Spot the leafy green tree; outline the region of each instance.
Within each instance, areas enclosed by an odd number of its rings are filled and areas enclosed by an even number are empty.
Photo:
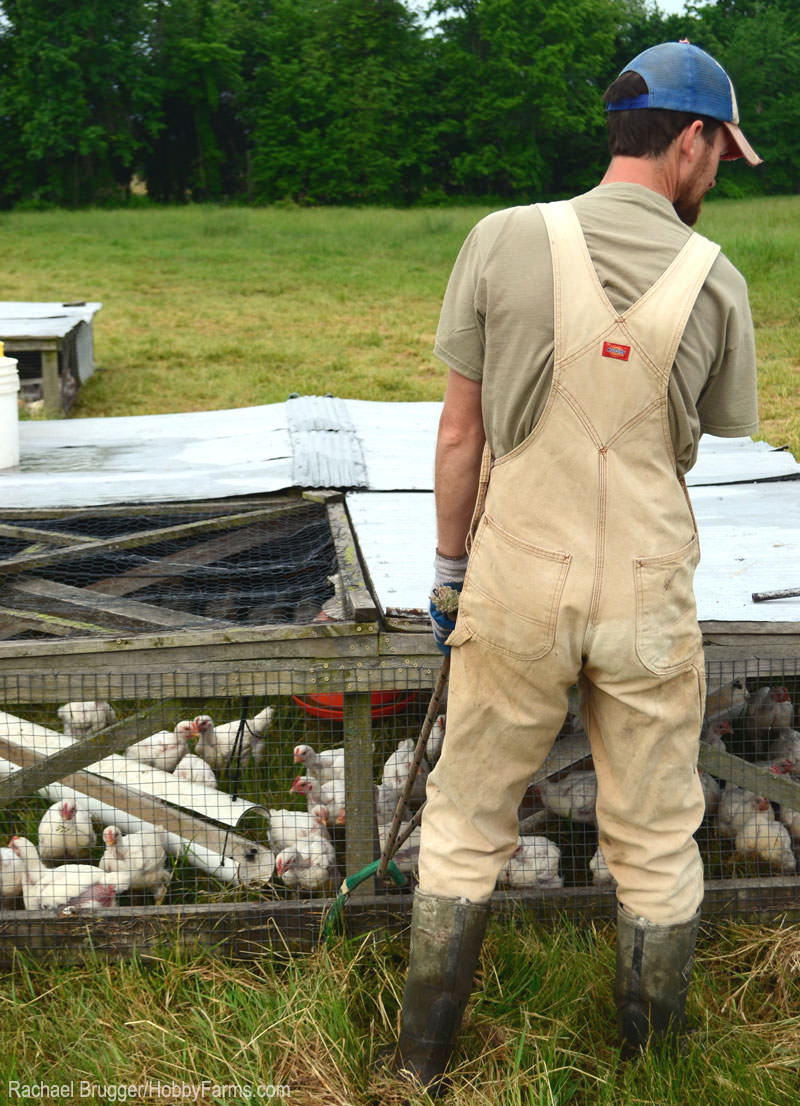
[[[668,16],[651,0],[430,0],[426,24],[420,18],[422,0],[60,0],[4,0],[0,14],[0,141],[4,149],[0,204],[35,202],[69,205],[100,202],[124,195],[134,172],[145,178],[151,197],[164,202],[237,198],[325,203],[410,203],[472,197],[509,202],[578,191],[593,186],[607,161],[602,91],[630,57],[653,43],[686,36],[721,58],[736,82],[745,129],[767,162],[755,175],[735,166],[720,175],[720,189],[796,190],[800,181],[800,4],[795,0],[718,0],[691,5],[683,16]]]
[[[436,107],[426,95],[429,75],[428,46],[415,15],[396,0],[275,0],[265,38],[265,58],[255,74],[251,98],[253,125],[252,176],[254,195],[265,201],[288,197],[304,202],[343,203],[356,201],[405,202],[419,192],[426,178],[428,121]]]
[[[240,68],[241,52],[231,45],[238,10],[235,4],[213,0],[149,0],[150,20],[147,38],[147,51],[151,78],[158,88],[158,105],[154,115],[159,130],[142,163],[149,193],[159,201],[174,201],[219,199],[236,190],[235,177],[225,170],[236,163],[226,156],[227,137],[235,133],[237,122],[232,106],[241,88]]]
[[[503,197],[551,194],[588,186],[594,181],[602,146],[599,138],[603,125],[601,93],[613,68],[615,36],[625,16],[625,5],[616,0],[464,0],[457,4],[435,3],[442,33],[448,38],[452,78],[446,109],[451,116],[462,120],[462,143],[452,162],[453,187],[470,194]]]
[[[4,58],[3,82],[0,91],[0,129],[10,162],[5,188],[5,199],[35,198],[45,202],[74,205],[119,195],[127,186],[138,155],[153,132],[149,121],[154,94],[141,42],[148,15],[145,0],[105,0],[101,3],[75,3],[70,0],[3,0],[4,21],[1,38]]]

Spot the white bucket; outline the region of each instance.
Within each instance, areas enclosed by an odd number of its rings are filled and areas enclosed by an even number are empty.
[[[0,470],[17,466],[19,462],[19,433],[18,394],[20,387],[17,359],[2,356],[2,343],[0,343]]]

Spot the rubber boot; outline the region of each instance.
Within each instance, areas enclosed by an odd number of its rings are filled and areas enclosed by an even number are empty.
[[[617,922],[615,997],[624,1052],[629,1056],[642,1049],[649,1041],[675,1037],[686,1029],[686,1001],[700,916],[699,912],[687,922],[675,924],[656,924],[631,915],[619,906]]]
[[[417,891],[413,901],[409,969],[403,997],[401,1030],[393,1066],[395,1072],[418,1082],[434,1097],[440,1091],[442,1076],[449,1061],[470,993],[490,910],[489,903],[474,904],[467,901],[426,895]]]

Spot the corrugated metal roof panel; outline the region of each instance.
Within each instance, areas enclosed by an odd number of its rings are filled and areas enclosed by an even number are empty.
[[[309,488],[330,487],[341,488],[368,487],[368,474],[357,430],[343,401],[332,396],[298,396],[287,401],[285,408],[293,460],[293,482],[295,486]]]

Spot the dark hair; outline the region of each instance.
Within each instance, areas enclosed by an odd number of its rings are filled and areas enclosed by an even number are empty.
[[[648,157],[662,154],[677,136],[697,118],[703,122],[702,134],[705,141],[710,144],[721,124],[719,120],[700,114],[657,108],[607,111],[607,129],[611,156]],[[647,84],[639,74],[633,71],[626,71],[609,86],[603,97],[603,103],[607,104],[635,97],[648,92]]]

